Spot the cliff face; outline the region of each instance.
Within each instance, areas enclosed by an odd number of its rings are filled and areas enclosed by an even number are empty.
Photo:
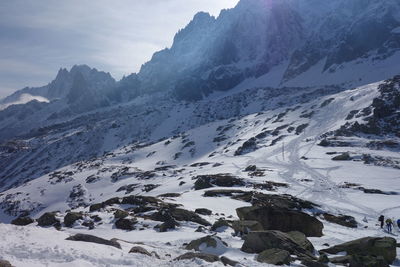
[[[334,73],[338,69],[345,68],[347,64],[362,60],[359,64],[370,64],[369,60],[384,60],[396,53],[400,47],[400,35],[396,30],[400,25],[398,14],[400,3],[395,1],[334,1],[334,3],[323,3],[311,0],[257,1],[242,0],[234,9],[226,10],[216,19],[204,13],[199,13],[188,26],[177,34],[171,48],[156,53],[151,61],[145,64],[138,75],[145,86],[141,89],[147,92],[172,89],[178,98],[191,99],[199,99],[215,90],[228,90],[247,78],[258,77],[268,74],[274,67],[281,66],[284,70],[279,83],[289,82],[320,64],[317,74]],[[349,82],[348,78],[342,78],[336,83]]]

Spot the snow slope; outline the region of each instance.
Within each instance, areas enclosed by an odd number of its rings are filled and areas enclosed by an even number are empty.
[[[377,217],[381,214],[398,219],[400,191],[399,182],[400,176],[399,165],[383,166],[376,164],[365,164],[362,160],[362,155],[367,154],[384,157],[399,162],[399,149],[372,149],[365,145],[371,141],[387,140],[388,136],[384,137],[363,135],[337,136],[333,140],[346,144],[339,146],[322,146],[318,145],[330,132],[349,122],[348,115],[356,108],[360,110],[371,106],[372,101],[380,95],[379,82],[353,89],[341,91],[336,88],[319,88],[287,89],[276,94],[269,88],[234,92],[195,104],[181,105],[169,109],[169,115],[154,128],[146,143],[134,143],[117,146],[102,156],[62,167],[0,194],[1,221],[6,223],[16,216],[27,211],[36,218],[45,212],[60,211],[60,217],[69,209],[87,212],[89,204],[101,202],[116,196],[122,197],[130,194],[156,196],[167,193],[180,193],[178,197],[162,199],[168,202],[181,204],[186,209],[206,208],[213,211],[213,215],[203,217],[212,223],[221,218],[237,218],[235,209],[250,204],[227,197],[203,197],[204,190],[193,190],[194,176],[205,174],[229,173],[241,178],[249,185],[266,182],[285,183],[288,187],[278,187],[272,192],[247,186],[239,189],[246,190],[256,190],[266,193],[289,194],[319,204],[323,210],[332,214],[343,214],[352,216],[358,221],[358,229],[352,229],[322,220],[325,226],[323,238],[310,238],[317,249],[323,249],[325,243],[332,245],[366,236],[387,236],[377,226]],[[181,245],[206,234],[195,232],[199,224],[187,222],[171,232],[161,233],[152,229],[157,223],[150,220],[139,219],[139,224],[144,230],[128,232],[113,228],[113,215],[106,211],[97,211],[103,222],[92,230],[78,224],[72,229],[64,228],[60,231],[32,226],[21,228],[4,224],[0,224],[0,232],[7,233],[7,241],[0,244],[1,256],[18,266],[65,266],[66,262],[79,266],[188,266],[205,264],[200,260],[193,262],[174,262],[170,260],[185,252]],[[63,239],[72,233],[89,233],[109,239],[116,238],[131,242],[142,242],[160,255],[161,261],[127,253],[132,244],[123,242],[123,251],[95,245],[73,244]],[[240,238],[232,236],[232,230],[228,229],[217,234],[229,245],[211,252],[239,261],[245,266],[259,266],[253,256],[239,251],[243,242]],[[228,119],[214,119],[210,121],[194,122],[194,110],[202,110],[202,103],[207,104],[207,116],[223,116],[226,111]],[[262,176],[251,176],[243,170],[251,164],[263,170]],[[113,136],[122,133],[120,128],[112,129],[104,143],[116,144]],[[332,161],[333,157],[347,151],[352,157],[351,161]],[[245,141],[255,137],[256,145],[237,153]],[[381,190],[378,194],[366,193],[358,188]],[[181,133],[172,136],[177,123],[182,124]],[[149,170],[154,174],[143,179],[140,175]],[[78,189],[82,193],[77,197],[71,197],[71,193]],[[123,187],[128,185],[134,185],[128,194]],[[241,106],[235,108],[237,98],[242,100]],[[169,132],[171,136],[158,141],[151,141],[166,136]],[[363,117],[349,119],[362,122]],[[398,142],[399,137],[389,137]],[[397,229],[394,236],[399,241]],[[352,187],[347,184],[359,184]]]

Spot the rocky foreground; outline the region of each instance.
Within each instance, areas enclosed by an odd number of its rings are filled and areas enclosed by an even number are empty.
[[[355,267],[365,267],[390,266],[396,259],[396,239],[389,237],[366,237],[333,246],[326,244],[324,249],[316,250],[309,238],[323,236],[324,225],[321,221],[326,221],[349,228],[357,228],[359,225],[353,216],[330,214],[317,204],[288,195],[267,194],[239,189],[209,189],[221,183],[227,187],[236,185],[243,182],[232,176],[200,176],[195,184],[195,190],[207,188],[203,193],[204,197],[223,198],[231,198],[248,204],[235,210],[239,220],[235,220],[232,215],[226,217],[221,214],[215,214],[210,210],[205,208],[192,211],[185,209],[180,205],[173,202],[179,194],[166,194],[156,197],[132,195],[112,198],[100,203],[92,204],[88,208],[66,212],[46,212],[36,220],[26,216],[15,219],[11,223],[17,226],[54,228],[63,233],[67,229],[88,229],[82,233],[72,234],[64,240],[72,242],[88,242],[113,247],[109,249],[122,249],[121,242],[126,246],[126,241],[118,238],[106,239],[88,233],[106,223],[112,223],[114,228],[123,230],[129,235],[141,230],[152,229],[159,233],[176,231],[184,225],[197,226],[196,232],[203,233],[203,237],[181,244],[180,249],[188,251],[172,258],[171,255],[157,253],[144,243],[132,244],[129,253],[141,254],[146,257],[172,262],[179,261],[188,262],[196,258],[206,262],[218,262],[224,265],[237,266],[248,266],[248,263],[242,263],[219,255],[221,250],[227,250],[229,246],[219,234],[226,231],[236,238],[244,241],[240,249],[258,262],[276,265],[288,265],[295,263],[312,267],[339,265]],[[13,266],[5,262],[1,266]],[[220,219],[214,220],[215,215]],[[168,241],[165,245],[172,245]]]

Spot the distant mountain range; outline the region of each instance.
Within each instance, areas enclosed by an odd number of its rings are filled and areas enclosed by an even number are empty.
[[[0,101],[0,232],[7,242],[0,243],[0,255],[18,266],[59,266],[65,262],[81,266],[204,266],[204,260],[188,261],[191,257],[226,262],[232,266],[262,266],[271,262],[268,253],[283,255],[285,263],[293,262],[297,266],[329,266],[322,262],[355,266],[387,266],[400,256],[395,250],[400,238],[391,239],[376,224],[378,216],[382,214],[389,218],[399,215],[400,126],[400,0],[241,0],[235,8],[222,11],[218,18],[199,12],[187,26],[176,34],[172,47],[158,52],[136,73],[116,81],[107,73],[82,65],[60,70],[52,82],[43,87],[23,89]],[[348,244],[348,255],[343,256],[342,249],[332,248],[325,254],[327,247],[367,236],[373,236]],[[89,245],[70,241],[95,241],[113,246]],[[85,233],[109,239],[105,240],[90,236],[67,237],[68,234]],[[186,248],[210,254],[195,254],[182,249],[186,242]],[[26,228],[1,224],[12,222],[19,225],[32,224]],[[128,249],[133,244],[147,247],[152,253],[137,247]],[[216,262],[212,266],[224,266]],[[341,254],[334,258],[335,251]]]
[[[110,75],[85,66],[75,66],[69,71],[61,68],[56,79],[46,86],[38,88],[25,88],[2,100],[3,104],[16,101],[20,95],[25,93],[53,100],[68,97],[70,103],[78,101],[93,107],[129,100],[140,95],[156,92],[170,92],[179,99],[197,100],[215,91],[224,91],[229,90],[249,79],[261,79],[270,86],[279,87],[287,85],[328,85],[346,83],[355,85],[384,79],[395,75],[393,68],[399,58],[400,40],[400,3],[395,0],[356,0],[350,1],[286,0],[282,1],[264,0],[241,0],[235,8],[222,11],[219,17],[215,18],[206,13],[199,12],[189,24],[175,35],[172,47],[155,53],[150,61],[144,64],[139,73],[125,77],[116,83]],[[78,90],[77,85],[83,96],[77,100],[70,91]],[[83,100],[86,97],[95,98],[96,105]],[[79,72],[83,75],[86,85],[82,84],[82,79],[75,77]],[[351,76],[347,71],[352,69]]]

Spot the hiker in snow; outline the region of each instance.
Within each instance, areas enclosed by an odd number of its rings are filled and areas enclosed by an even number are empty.
[[[385,216],[381,215],[378,220],[379,222],[380,220],[380,225],[382,229],[384,225],[384,217]]]
[[[392,233],[392,231],[393,221],[389,218],[387,219],[386,220],[386,224],[388,233]]]

